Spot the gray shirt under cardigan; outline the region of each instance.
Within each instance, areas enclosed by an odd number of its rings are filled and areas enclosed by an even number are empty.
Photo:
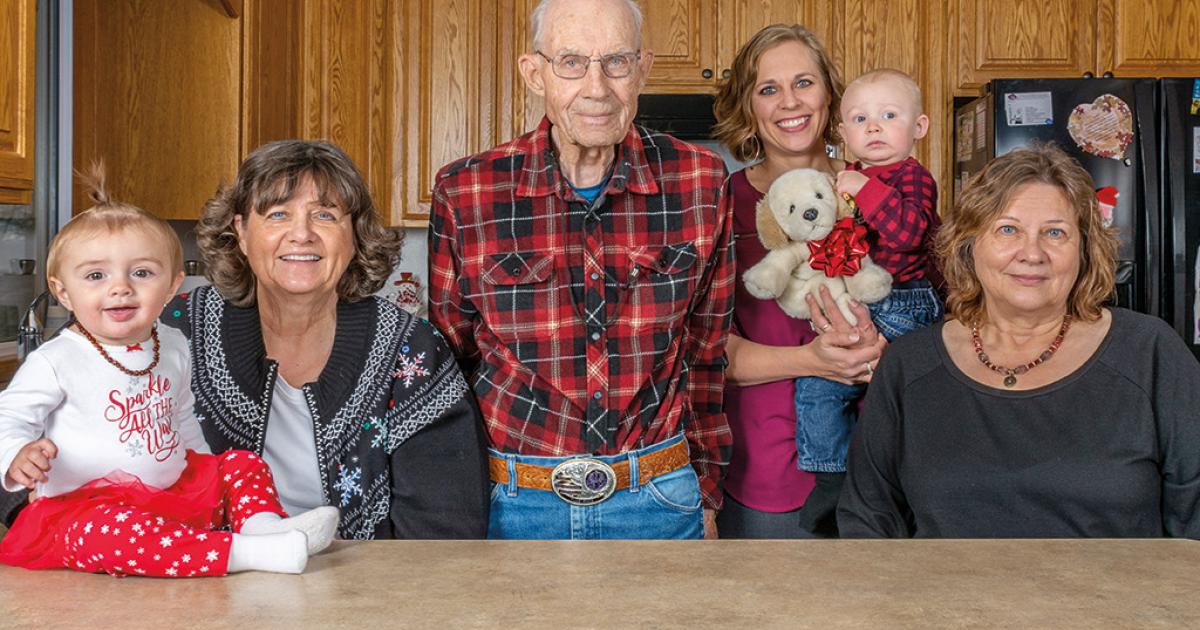
[[[839,508],[839,528],[844,537],[1177,537],[1200,538],[1200,366],[1174,331],[1160,320],[1123,309],[1112,309],[1111,329],[1094,355],[1079,369],[1055,383],[1032,390],[1012,391],[984,386],[963,374],[947,355],[940,324],[900,338],[886,352],[870,386],[849,455],[848,473]]]

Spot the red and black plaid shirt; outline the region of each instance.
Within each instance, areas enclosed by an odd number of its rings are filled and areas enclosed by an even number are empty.
[[[534,131],[494,149],[447,165],[437,174],[430,223],[430,316],[458,355],[482,409],[491,445],[499,451],[535,455],[613,454],[657,443],[684,431],[707,508],[720,508],[719,468],[727,462],[732,438],[723,412],[724,348],[732,309],[734,276],[730,207],[724,194],[725,168],[714,154],[669,136],[633,127],[616,150],[613,171],[594,204],[576,194],[561,174],[552,147],[548,118]]]
[[[931,253],[933,238],[941,222],[936,209],[938,192],[934,177],[915,159],[910,157],[903,161],[885,166],[863,166],[860,161],[850,165],[847,170],[859,171],[870,178],[855,199],[871,232],[871,260],[891,273],[895,282],[900,282],[937,276]]]

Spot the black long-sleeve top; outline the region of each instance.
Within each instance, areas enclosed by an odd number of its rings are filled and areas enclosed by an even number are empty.
[[[1055,383],[1032,390],[1008,391],[985,386],[964,375],[946,354],[941,324],[900,338],[888,349],[870,386],[849,455],[848,472],[838,512],[839,530],[845,537],[1177,537],[1200,538],[1200,366],[1175,332],[1159,319],[1113,308],[1111,328],[1098,350],[1082,367]]]

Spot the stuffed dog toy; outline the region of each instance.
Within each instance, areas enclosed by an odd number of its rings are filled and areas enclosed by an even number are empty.
[[[880,301],[890,293],[892,281],[890,274],[872,262],[867,254],[866,227],[855,223],[853,208],[835,192],[833,180],[827,175],[814,169],[796,169],[779,176],[756,207],[756,224],[759,238],[768,252],[762,260],[745,272],[742,279],[749,293],[760,299],[775,299],[784,311],[792,317],[810,319],[812,314],[804,298],[810,293],[819,300],[819,286],[827,286],[842,313],[852,325],[858,322],[848,306],[852,298],[867,304]]]

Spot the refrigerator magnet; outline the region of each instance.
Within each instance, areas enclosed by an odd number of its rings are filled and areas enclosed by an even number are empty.
[[[1193,173],[1200,173],[1200,127],[1193,127]]]
[[[1193,321],[1194,328],[1193,343],[1200,344],[1200,247],[1198,247],[1193,280],[1194,286]]]
[[[1102,225],[1107,228],[1113,224],[1114,213],[1120,194],[1117,188],[1113,186],[1106,186],[1096,190],[1095,194],[1098,204],[1098,209],[1102,218]]]
[[[974,119],[972,115],[968,113],[960,116],[958,122],[957,139],[957,144],[958,162],[964,162],[969,161],[973,155],[974,133]]]
[[[987,118],[989,110],[986,101],[982,100],[976,104],[975,113],[974,125],[975,133],[975,144],[974,149],[980,151],[984,151],[986,147],[986,140]]]
[[[1009,126],[1041,126],[1053,124],[1052,94],[1048,92],[1005,93],[1005,105],[1006,121]]]
[[[1200,79],[1194,79],[1193,81],[1192,96],[1190,110],[1190,115],[1196,115],[1200,114]]]
[[[1090,103],[1079,104],[1075,107],[1069,117],[1067,126],[1069,134],[1082,151],[1101,157],[1119,160],[1124,158],[1126,149],[1133,140],[1133,120],[1131,110],[1123,100],[1111,94],[1103,94]]]

